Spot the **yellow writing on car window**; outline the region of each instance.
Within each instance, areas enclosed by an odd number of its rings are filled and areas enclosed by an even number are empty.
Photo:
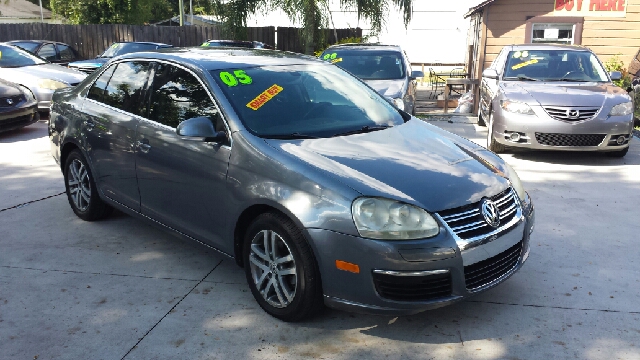
[[[260,94],[255,98],[249,102],[246,106],[253,110],[257,110],[279,93],[283,91],[282,87],[276,84],[275,84]]]
[[[0,60],[2,57],[2,52],[0,50]]]
[[[512,66],[512,70],[516,70],[529,65],[533,64],[538,63],[538,60],[536,59],[532,59],[527,61],[526,61],[516,65]]]
[[[343,60],[342,58],[339,58],[331,60],[331,63],[334,64],[342,61]]]

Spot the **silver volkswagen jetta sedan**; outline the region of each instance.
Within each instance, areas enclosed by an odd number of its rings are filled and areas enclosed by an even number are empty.
[[[467,140],[430,125],[393,107],[381,95],[338,67],[315,58],[269,50],[200,47],[123,55],[109,62],[76,87],[55,92],[49,128],[53,156],[61,166],[71,209],[83,220],[98,220],[115,208],[159,225],[182,237],[202,243],[234,259],[244,269],[251,292],[264,311],[288,322],[310,317],[325,305],[346,310],[387,314],[410,314],[449,304],[498,285],[519,269],[527,258],[534,221],[533,204],[513,169],[493,153]]]
[[[589,49],[578,46],[538,44],[505,46],[490,67],[484,71],[480,89],[479,124],[488,126],[487,148],[498,153],[510,147],[537,149],[590,151],[602,151],[612,156],[623,157],[627,153],[633,128],[633,103],[626,91],[614,85],[612,81],[620,78],[620,72],[608,74],[597,57]]]

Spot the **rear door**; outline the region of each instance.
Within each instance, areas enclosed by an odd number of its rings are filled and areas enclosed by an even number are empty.
[[[145,110],[144,99],[151,63],[142,61],[128,61],[114,64],[104,71],[90,89],[82,111],[86,117],[84,121],[84,132],[87,143],[87,151],[93,165],[98,188],[106,196],[136,211],[140,211],[140,200],[135,168],[136,133],[141,114]]]
[[[207,117],[212,121],[216,130],[225,132],[230,140],[230,134],[217,105],[198,76],[191,71],[178,65],[163,63],[157,63],[149,90],[150,96],[148,119],[140,122],[137,134],[138,151],[136,157],[138,183],[140,191],[142,213],[176,230],[206,242],[224,251],[233,251],[230,243],[223,242],[221,231],[227,227],[227,213],[224,208],[231,202],[226,184],[226,178],[231,148],[229,140],[220,143],[205,142],[177,136],[176,128],[181,122],[190,118]]]

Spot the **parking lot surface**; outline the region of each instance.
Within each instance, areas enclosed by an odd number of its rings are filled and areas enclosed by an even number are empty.
[[[595,153],[523,152],[502,155],[517,171],[536,205],[536,227],[533,234],[531,255],[522,270],[498,287],[469,300],[440,309],[406,317],[369,316],[329,310],[311,321],[291,324],[274,319],[261,310],[250,293],[243,272],[232,260],[184,241],[119,212],[104,221],[89,223],[76,218],[66,199],[62,174],[49,153],[46,124],[41,122],[21,130],[0,134],[0,359],[285,359],[308,358],[331,359],[640,359],[640,220],[640,139],[633,138],[628,156],[619,160]],[[486,129],[463,120],[429,122],[485,146]]]

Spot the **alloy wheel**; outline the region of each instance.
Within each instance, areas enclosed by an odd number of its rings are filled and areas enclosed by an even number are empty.
[[[297,273],[295,260],[289,247],[280,235],[274,231],[270,230],[262,230],[256,234],[251,243],[249,258],[252,278],[257,289],[267,303],[276,308],[285,308],[292,302],[296,294],[297,284]]]
[[[69,174],[68,179],[69,193],[75,207],[82,212],[86,211],[89,207],[91,198],[91,184],[89,174],[84,164],[79,159],[74,159],[69,166]]]

